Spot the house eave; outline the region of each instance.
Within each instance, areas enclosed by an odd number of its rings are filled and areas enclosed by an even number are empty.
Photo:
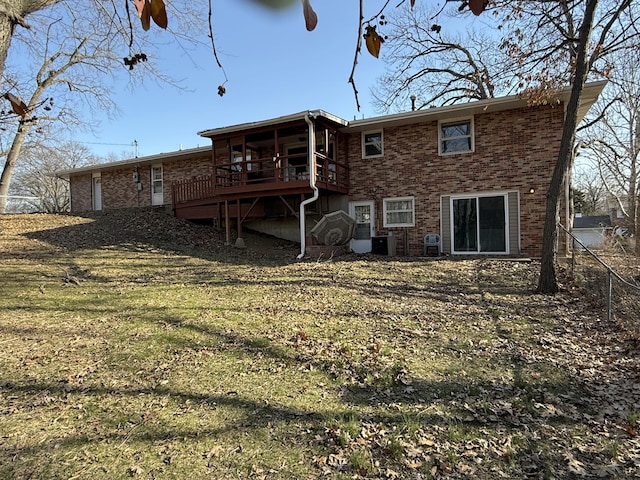
[[[343,131],[364,131],[374,128],[401,126],[415,123],[441,120],[473,115],[503,111],[531,106],[526,96],[518,95],[474,101],[463,104],[458,104],[400,113],[351,121]],[[599,81],[586,84],[584,88],[578,114],[578,120],[581,121],[596,100],[608,81]],[[551,101],[566,104],[571,92],[571,87],[566,87],[551,96]]]
[[[323,118],[332,122],[339,127],[344,127],[348,125],[348,122],[341,118],[322,110],[309,110],[274,118],[223,127],[205,130],[198,132],[198,135],[206,138],[210,138],[255,130],[282,125],[293,122],[304,121],[307,115],[312,118]]]
[[[398,126],[485,113],[502,111],[529,106],[527,98],[519,95],[495,98],[454,105],[445,106],[349,121],[342,119],[323,110],[309,110],[269,119],[201,131],[199,135],[206,138],[244,133],[254,130],[273,128],[293,122],[304,122],[306,117],[321,118],[334,124],[340,131],[347,132],[365,131],[374,128]],[[68,178],[72,175],[112,170],[130,166],[140,166],[192,157],[198,155],[204,155],[211,152],[211,146],[207,146],[147,156],[59,171],[54,174],[62,178]],[[582,120],[606,85],[608,81],[599,81],[586,84],[583,91],[577,119]],[[557,92],[552,98],[566,105],[572,89],[568,87]]]
[[[162,163],[168,161],[184,159],[202,155],[211,155],[211,147],[207,146],[162,153],[148,156],[147,156],[93,165],[55,172],[55,176],[62,178],[68,178],[72,175],[87,173],[95,173],[110,170],[115,170],[129,166],[139,166]]]

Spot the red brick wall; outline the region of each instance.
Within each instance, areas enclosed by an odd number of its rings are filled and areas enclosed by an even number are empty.
[[[91,172],[87,174],[74,175],[70,177],[71,212],[79,212],[92,210],[92,177]]]
[[[135,207],[145,207],[151,205],[151,165],[138,166],[131,164],[116,170],[105,170],[101,172],[102,186],[102,209],[113,209]],[[163,165],[163,200],[165,205],[172,205],[172,191],[171,186],[173,182],[212,173],[212,166],[209,154],[186,160],[167,161]],[[79,175],[71,177],[71,211],[75,212],[92,210],[92,187],[91,173],[84,175]],[[133,175],[137,170],[142,187],[139,191],[137,184],[134,180]]]
[[[114,209],[132,207],[143,207],[151,205],[150,170],[150,166],[142,166],[137,168],[140,181],[142,185],[142,190],[138,190],[137,185],[132,176],[136,170],[135,166],[128,166],[121,169],[102,171],[102,205],[103,209]]]
[[[382,227],[382,198],[410,196],[415,198],[416,226],[406,229],[408,240],[408,252],[403,252],[402,230],[397,232],[399,253],[422,255],[424,234],[429,233],[441,233],[440,203],[442,195],[519,191],[520,251],[511,253],[538,257],[540,253],[545,209],[545,196],[559,149],[563,122],[563,106],[550,107],[545,106],[494,113],[477,114],[474,118],[475,148],[473,153],[442,156],[438,155],[437,121],[384,129],[384,156],[379,158],[361,159],[361,133],[348,134],[339,144],[339,151],[348,153],[350,173],[350,200],[375,200],[377,233],[384,235],[388,231]],[[151,190],[150,165],[137,167],[143,188],[140,192],[132,177],[136,165],[129,165],[118,170],[109,170],[102,172],[103,209],[151,205]],[[209,154],[187,160],[166,161],[163,166],[164,204],[172,204],[171,184],[176,181],[213,173],[212,162]],[[72,212],[91,209],[91,174],[72,177]],[[270,153],[265,149],[260,156],[267,157]],[[533,194],[527,193],[532,186],[537,191]]]
[[[440,199],[442,195],[516,190],[520,192],[521,251],[511,253],[533,256],[540,256],[545,207],[545,196],[559,149],[563,122],[563,107],[526,108],[505,112],[474,115],[475,149],[474,153],[438,156],[437,121],[384,129],[384,157],[361,160],[361,136],[358,132],[349,136],[350,176],[350,200],[376,200],[376,220],[377,232],[384,235],[388,231],[382,227],[382,198],[415,196],[416,226],[407,230],[410,255],[422,255],[424,234],[429,233],[440,233]],[[534,195],[528,193],[530,187],[536,188]],[[402,232],[397,232],[400,246]]]
[[[210,153],[204,156],[187,160],[168,162],[163,165],[163,184],[164,204],[173,204],[171,188],[172,183],[182,180],[189,179],[194,177],[213,174],[213,168]]]

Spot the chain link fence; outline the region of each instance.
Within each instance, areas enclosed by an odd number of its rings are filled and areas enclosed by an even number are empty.
[[[596,252],[585,245],[562,225],[558,225],[573,239],[573,246],[570,267],[571,273],[576,282],[586,290],[589,299],[597,305],[605,308],[608,319],[616,322],[623,328],[636,336],[640,336],[640,258],[635,255],[635,239],[613,236],[607,238],[602,249]]]

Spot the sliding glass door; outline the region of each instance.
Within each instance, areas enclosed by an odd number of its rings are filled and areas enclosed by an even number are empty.
[[[505,194],[495,196],[473,196],[451,199],[452,223],[453,253],[508,253],[507,248],[507,199]]]

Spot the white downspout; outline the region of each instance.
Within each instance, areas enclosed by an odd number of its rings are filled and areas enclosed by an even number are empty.
[[[313,122],[311,121],[312,113],[310,112],[305,115],[305,120],[309,127],[308,144],[308,166],[310,185],[313,191],[312,197],[303,201],[300,205],[299,219],[300,223],[300,234],[301,252],[297,257],[298,260],[302,259],[305,255],[306,243],[305,205],[316,201],[319,197],[319,192],[316,183],[316,172],[314,163],[315,151],[315,128]]]

